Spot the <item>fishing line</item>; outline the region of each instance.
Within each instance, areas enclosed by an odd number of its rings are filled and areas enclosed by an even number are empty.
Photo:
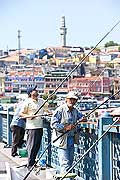
[[[110,34],[113,30],[120,22],[119,20],[110,30],[110,31],[107,32],[100,41],[96,44],[94,48],[92,48],[88,54],[84,57],[82,59],[78,64],[78,65],[73,68],[73,70],[71,70],[71,71],[61,82],[58,86],[53,92],[53,94],[52,92],[44,102],[38,109],[34,114],[35,116],[39,111],[46,103],[47,101],[48,103],[48,101],[57,91],[61,86],[71,75],[85,60],[93,51],[94,50],[95,50],[98,45]]]
[[[113,122],[101,136],[88,150],[74,163],[64,175],[60,180],[63,180],[72,169],[81,161],[92,148],[101,140],[112,127],[119,121],[119,118],[117,118],[116,121]]]
[[[39,111],[45,104],[56,92],[59,88],[66,80],[67,79],[68,79],[75,70],[85,61],[86,57],[88,57],[95,48],[107,37],[110,33],[120,22],[119,20],[111,29],[108,33],[107,32],[105,36],[104,34],[104,36],[95,46],[80,62],[66,77],[64,80],[63,78],[63,80],[53,92],[54,93],[50,94],[43,104],[42,104],[34,114],[35,116]],[[34,163],[34,164],[26,175],[23,179],[23,180],[27,180],[26,179],[32,171],[39,160],[40,158]],[[98,106],[88,114],[84,117],[89,117],[90,114],[94,112],[94,110],[95,110],[101,106],[102,105],[110,99],[108,98],[107,100],[102,103],[102,104]],[[70,131],[69,129],[68,131],[67,131],[59,136],[58,138],[54,140],[54,142],[56,141],[61,137]],[[110,97],[110,98],[114,96],[115,95],[120,92],[120,90],[111,96]],[[75,126],[79,124],[80,122],[79,120],[75,125]],[[52,142],[50,142],[46,149],[47,151],[47,149],[50,145]],[[45,151],[44,152],[45,154]]]
[[[94,81],[91,86],[93,86],[97,81],[105,70],[106,69],[108,68],[106,66],[101,72],[99,75],[98,77],[97,75],[97,77]],[[82,102],[83,98],[83,95],[82,97],[79,102]],[[87,92],[85,93],[89,93],[90,91],[90,87]]]
[[[26,175],[23,180],[27,180],[26,179],[32,171],[41,158],[44,154],[48,148],[52,143],[54,143],[60,138],[69,132],[73,130],[72,128],[72,130],[68,130],[55,139],[53,142],[50,142],[43,152],[38,159],[34,164]],[[98,106],[93,110],[85,116],[84,115],[85,118],[90,117],[88,116],[92,113],[98,108],[106,102],[111,98],[113,97],[120,92],[120,90],[115,93],[116,94],[111,95],[108,99]],[[81,120],[79,120],[74,124],[74,127],[75,125],[74,130],[76,126],[81,123]],[[114,124],[113,122],[112,127]],[[67,175],[66,173],[65,176]],[[25,166],[24,164],[23,166]],[[20,165],[19,167],[21,167]]]

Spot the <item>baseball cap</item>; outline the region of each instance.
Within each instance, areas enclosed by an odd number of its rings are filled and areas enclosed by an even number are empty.
[[[37,85],[34,87],[28,88],[27,90],[27,94],[30,95],[32,91],[36,90],[37,86]]]
[[[71,91],[67,94],[66,98],[69,99],[67,98],[72,98],[78,100],[78,97],[76,93],[77,92]]]

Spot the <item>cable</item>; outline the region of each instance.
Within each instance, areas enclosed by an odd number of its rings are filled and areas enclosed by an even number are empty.
[[[74,129],[70,130],[69,130],[63,133],[59,136],[52,142],[50,142],[41,155],[31,168],[24,178],[23,180],[27,180],[26,179],[32,171],[41,158],[44,154],[48,148],[52,143],[54,143],[60,138],[69,132],[73,130]],[[98,108],[106,102],[111,98],[120,92],[120,90],[118,91],[114,94],[111,96],[105,101],[101,104],[95,108],[93,109],[95,110],[93,110],[88,114],[85,116],[84,115],[85,118],[90,117],[88,116],[92,113]],[[74,125],[76,127],[79,123],[80,125],[81,120],[77,121]],[[24,164],[23,166],[25,166]],[[20,165],[19,167],[21,167]]]
[[[92,48],[90,52],[84,57],[82,59],[77,66],[76,65],[74,69],[73,67],[73,70],[66,76],[67,77],[63,79],[63,80],[53,92],[54,93],[50,94],[43,104],[42,104],[34,114],[35,116],[39,111],[46,103],[57,91],[59,88],[60,86],[61,88],[61,86],[71,75],[85,60],[93,51],[94,50],[95,50],[98,45],[109,35],[112,31],[120,22],[120,20],[110,29],[111,30],[107,32],[100,41],[96,44],[94,48]]]
[[[42,104],[34,114],[35,116],[39,111],[46,103],[56,92],[59,88],[66,80],[67,79],[68,79],[75,70],[85,61],[86,57],[88,57],[95,48],[107,37],[110,33],[120,22],[119,20],[111,29],[111,30],[106,33],[106,35],[104,35],[104,36],[95,46],[80,62],[67,76],[64,80],[63,78],[63,80],[53,92],[54,93],[50,94],[43,104]],[[23,179],[23,180],[27,180],[26,179],[32,171],[39,160],[37,161],[36,161],[29,171]],[[110,99],[108,98],[107,100],[93,110],[86,116],[84,117],[89,117],[90,114],[94,112],[94,110],[95,110],[101,106],[102,105]],[[55,142],[61,137],[70,131],[66,131],[66,132],[62,134],[57,138],[52,142]],[[44,152],[45,154],[45,152],[50,145],[52,143],[50,142]],[[77,123],[80,123],[80,121],[78,121],[75,125],[75,126],[79,124]],[[116,93],[114,94],[116,95],[120,90]],[[113,94],[110,98],[114,96]],[[43,153],[42,154],[43,156]]]
[[[80,157],[82,158],[78,158],[80,159],[76,161],[78,162],[75,162],[73,166],[70,168],[69,169],[65,174],[60,180],[63,180],[70,171],[81,161],[92,148],[101,140],[112,127],[118,122],[119,118],[117,118],[115,122],[114,120],[114,123],[107,128],[107,129],[95,143]]]
[[[111,99],[120,92],[120,90],[117,91],[117,92],[112,95],[102,103],[92,110],[90,110],[92,111],[88,113],[87,116],[88,118],[96,109],[100,109],[98,108],[103,105]]]

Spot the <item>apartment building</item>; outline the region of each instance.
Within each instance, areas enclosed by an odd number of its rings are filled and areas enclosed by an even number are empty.
[[[60,84],[67,76],[69,72],[69,71],[62,69],[55,69],[57,70],[47,71],[46,73],[44,79],[45,77],[45,87],[44,92],[48,94],[51,94]],[[67,78],[62,85],[61,85],[57,91],[57,95],[60,95],[67,94],[68,90],[68,85],[69,81]]]
[[[69,85],[69,90],[75,90],[81,93],[81,95],[86,95],[91,94],[89,95],[93,94],[91,95],[102,94],[110,94],[110,79],[107,77],[99,76],[101,77],[94,76],[92,77],[87,77],[77,78],[77,77],[70,80]]]
[[[41,66],[35,67],[37,66],[31,66],[33,67],[28,67],[20,69],[14,70],[12,70],[6,75],[5,80],[5,93],[25,93],[27,89],[36,85],[37,85],[37,88],[40,94],[43,94],[44,92],[44,77]]]

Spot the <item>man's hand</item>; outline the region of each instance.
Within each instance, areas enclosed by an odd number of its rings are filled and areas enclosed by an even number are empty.
[[[67,131],[71,130],[75,128],[75,125],[71,124],[70,125],[66,125],[64,128],[65,131]]]
[[[87,118],[85,117],[84,116],[81,120],[81,122],[87,122]]]
[[[110,113],[111,116],[118,117],[120,116],[120,107],[118,107],[111,112]]]
[[[35,114],[37,115],[30,115],[26,118],[29,118],[29,120],[35,120],[33,119],[37,117],[42,115],[38,114]]]
[[[87,118],[86,117],[82,117],[82,119],[78,120],[77,123],[79,124],[83,122],[87,122]]]

